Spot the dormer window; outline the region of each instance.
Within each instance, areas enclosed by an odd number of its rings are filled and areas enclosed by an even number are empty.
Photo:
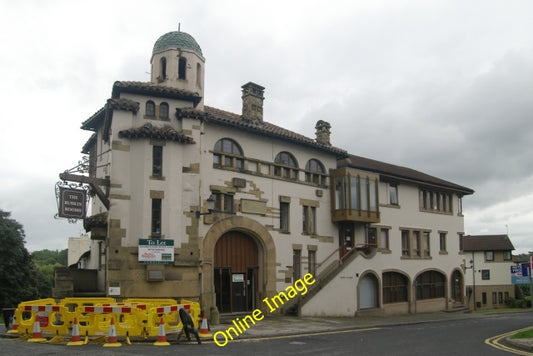
[[[185,57],[179,57],[178,66],[178,79],[182,79],[185,80],[186,78],[186,73],[187,61]]]

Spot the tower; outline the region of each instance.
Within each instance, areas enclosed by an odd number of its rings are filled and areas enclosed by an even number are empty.
[[[204,71],[205,59],[203,56],[201,48],[192,36],[179,30],[166,33],[157,40],[154,45],[151,60],[151,82],[155,84],[163,85],[199,94],[203,99],[198,105],[198,109],[203,109],[204,83]]]

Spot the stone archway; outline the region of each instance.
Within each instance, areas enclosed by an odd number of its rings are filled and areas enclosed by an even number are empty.
[[[242,216],[233,216],[221,220],[211,226],[204,238],[200,253],[202,277],[201,288],[201,302],[203,307],[206,311],[216,306],[215,300],[214,279],[213,275],[215,246],[220,237],[231,231],[237,231],[245,234],[252,238],[257,245],[259,258],[258,289],[258,300],[262,300],[264,297],[276,294],[276,248],[272,237],[263,225],[256,221]],[[263,303],[258,303],[259,308],[263,310]]]

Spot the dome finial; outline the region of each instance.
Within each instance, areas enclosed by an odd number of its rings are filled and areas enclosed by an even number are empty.
[[[180,32],[180,21],[178,24],[178,32]]]

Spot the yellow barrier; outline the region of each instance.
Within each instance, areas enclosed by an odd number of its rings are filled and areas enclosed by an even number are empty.
[[[202,315],[199,303],[187,300],[181,300],[179,304],[173,299],[162,299],[132,298],[118,304],[114,298],[65,298],[57,302],[51,298],[20,303],[15,311],[15,317],[18,325],[17,334],[30,336],[37,321],[44,336],[70,336],[75,317],[78,323],[79,333],[82,337],[89,336],[103,336],[108,335],[113,318],[117,335],[124,337],[158,337],[161,318],[164,322],[165,332],[169,334],[181,332],[183,327],[179,315],[179,310],[184,307],[189,313],[197,329]]]
[[[194,301],[183,299],[182,299],[178,302],[183,305],[188,305],[190,306],[189,313],[196,329],[198,329],[202,319],[202,312],[199,303]]]

